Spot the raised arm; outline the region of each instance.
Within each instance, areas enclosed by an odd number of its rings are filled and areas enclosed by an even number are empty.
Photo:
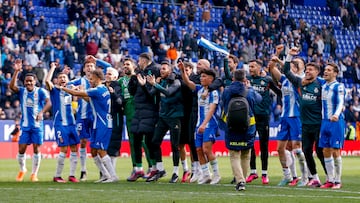
[[[294,56],[298,54],[298,50],[295,46],[293,49],[292,47],[288,54],[285,61],[284,68],[284,73],[285,75],[292,84],[297,88],[299,88],[300,87],[302,82],[302,78],[299,77],[292,73],[290,69],[290,62],[292,61],[293,57]]]
[[[185,72],[184,65],[181,61],[180,63],[179,61],[178,66],[180,70],[183,81],[191,90],[195,90],[196,88],[196,84],[190,80],[188,75]]]
[[[45,83],[48,90],[51,91],[53,89],[54,85],[52,82],[52,78],[56,67],[56,65],[53,61],[50,65],[50,69],[46,77]]]
[[[19,73],[22,69],[22,63],[21,59],[16,59],[14,65],[14,69],[15,71],[9,84],[9,87],[13,92],[18,93],[19,91],[19,89],[16,82],[17,82],[18,75]]]
[[[278,57],[274,56],[273,56],[268,65],[269,69],[270,72],[272,77],[277,81],[280,81],[281,77],[281,73],[276,66],[276,64],[281,60]]]
[[[85,99],[88,98],[88,95],[86,91],[82,90],[76,90],[65,87],[60,86],[59,89],[60,89],[74,96],[76,96],[81,97]]]

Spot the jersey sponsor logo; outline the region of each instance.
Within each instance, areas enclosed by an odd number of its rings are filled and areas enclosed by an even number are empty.
[[[264,86],[262,86],[254,85],[253,88],[258,92],[265,92],[265,90],[266,90]]]
[[[317,96],[315,95],[313,95],[305,93],[305,94],[302,95],[302,99],[305,100],[312,101],[316,101],[317,100]]]

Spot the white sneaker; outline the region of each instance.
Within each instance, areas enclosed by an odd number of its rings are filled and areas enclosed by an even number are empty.
[[[198,180],[201,176],[202,175],[198,172],[194,172],[196,173],[192,173],[190,180],[190,183],[194,183],[194,182],[198,181]]]
[[[112,183],[120,181],[119,180],[119,178],[117,177],[112,177],[110,178],[105,180],[100,183]]]
[[[110,178],[103,176],[98,180],[93,183],[102,183],[102,182],[107,180],[110,179]]]
[[[214,175],[210,183],[211,185],[218,184],[219,183],[221,179],[220,175]]]
[[[202,176],[202,177],[198,179],[198,184],[207,184],[211,182],[211,178],[210,175],[206,175]]]

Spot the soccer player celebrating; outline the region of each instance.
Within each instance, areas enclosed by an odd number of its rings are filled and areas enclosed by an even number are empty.
[[[212,151],[212,146],[215,141],[215,137],[218,129],[218,125],[215,117],[215,113],[217,113],[219,101],[219,91],[215,90],[208,92],[205,96],[203,93],[208,90],[209,85],[215,80],[216,75],[214,71],[210,69],[205,69],[201,71],[200,81],[201,85],[197,85],[189,79],[188,75],[184,71],[184,66],[182,62],[177,65],[181,71],[181,74],[185,84],[187,84],[189,88],[196,91],[198,95],[198,118],[195,133],[195,145],[197,149],[197,152],[202,171],[202,177],[198,181],[199,184],[206,184],[204,183],[216,184],[220,182],[221,178],[219,172],[218,164],[217,160]],[[210,173],[208,165],[208,161],[212,167],[214,175],[212,179],[210,176]]]
[[[270,106],[272,101],[270,97],[270,90],[274,91],[278,98],[281,96],[281,90],[275,85],[270,76],[262,76],[262,61],[258,60],[252,60],[249,64],[250,77],[248,78],[250,82],[252,87],[262,96],[262,101],[258,104],[255,105],[254,111],[256,123],[256,128],[259,135],[260,149],[261,153],[262,173],[262,184],[268,184],[269,180],[267,172],[268,166],[268,152],[269,132],[270,110]],[[247,184],[258,178],[256,171],[256,156],[254,147],[251,152],[251,163],[250,161],[251,173],[246,180]],[[277,99],[278,101],[281,99]]]
[[[90,137],[92,132],[93,116],[90,105],[84,99],[78,98],[78,109],[76,117],[77,128],[80,139],[80,150],[79,148],[80,158],[81,172],[80,181],[86,181],[87,177],[86,170],[86,165],[87,151],[86,149],[87,141]],[[68,84],[78,86],[83,90],[89,89],[90,87],[89,79],[91,71],[95,70],[96,66],[96,59],[93,57],[87,57],[84,63],[83,72],[84,72],[84,76],[78,79],[69,82]]]
[[[304,154],[302,150],[301,143],[301,132],[300,109],[300,104],[299,102],[300,96],[298,92],[294,87],[290,81],[277,69],[276,64],[282,62],[275,56],[273,56],[269,64],[269,69],[272,77],[281,83],[282,101],[281,128],[277,135],[278,143],[278,147],[279,158],[283,171],[284,177],[278,185],[280,186],[284,186],[289,184],[293,186],[297,184],[300,186],[306,186],[307,182],[306,170],[307,168]],[[292,142],[291,143],[291,148],[293,152],[297,155],[300,165],[302,176],[302,180],[298,183],[298,178],[292,179],[289,167],[287,164],[288,163],[286,153],[286,149],[288,141]],[[291,62],[291,71],[300,77],[304,74],[303,69],[301,69],[295,65],[298,62]]]
[[[71,182],[80,182],[75,178],[75,174],[77,163],[77,146],[80,142],[80,140],[76,130],[76,124],[74,116],[72,112],[72,96],[64,91],[60,91],[60,89],[55,87],[52,81],[53,74],[57,66],[53,61],[50,69],[45,81],[47,88],[50,92],[50,96],[52,105],[52,109],[54,117],[54,126],[56,139],[57,143],[60,148],[60,152],[58,156],[57,163],[56,171],[55,175],[53,179],[54,182],[64,183],[66,182],[61,176],[64,167],[64,163],[66,156],[69,145],[71,152],[70,155],[70,171],[68,180]],[[60,72],[57,76],[57,84],[65,88],[69,80],[67,74]]]
[[[111,105],[110,94],[106,86],[102,84],[104,77],[103,71],[98,69],[90,72],[89,81],[91,85],[91,88],[84,90],[75,90],[60,86],[60,90],[61,89],[70,94],[74,96],[78,96],[83,98],[89,102],[92,109],[94,115],[93,132],[90,145],[93,158],[96,165],[102,174],[102,177],[96,182],[100,182],[105,183],[118,181],[118,177],[116,175],[115,170],[112,164],[111,159],[107,153],[107,149],[110,141],[112,130],[112,118],[110,113],[111,109]]]
[[[322,150],[318,145],[319,141],[319,135],[321,124],[321,110],[322,112],[321,95],[322,85],[325,81],[317,76],[320,72],[320,69],[318,65],[314,63],[310,63],[306,64],[305,73],[304,79],[293,74],[290,70],[290,63],[295,55],[296,56],[299,52],[298,48],[294,47],[290,49],[290,50],[286,58],[284,69],[284,73],[289,80],[294,86],[297,89],[299,89],[301,97],[300,98],[300,116],[302,124],[302,146],[306,160],[307,165],[312,179],[308,181],[308,186],[316,187],[320,187],[321,185],[317,172],[316,167],[315,161],[313,155],[313,148],[315,143],[315,148],[317,156],[321,162],[325,172],[326,173],[324,158]]]
[[[41,160],[40,147],[43,142],[43,114],[51,108],[51,102],[47,93],[45,89],[36,87],[37,77],[32,73],[27,73],[25,76],[24,83],[25,87],[18,87],[16,83],[19,73],[22,69],[22,62],[19,58],[15,61],[14,68],[15,72],[10,82],[9,86],[12,91],[19,94],[22,114],[21,121],[21,128],[22,132],[19,141],[19,146],[17,158],[18,162],[19,162],[20,170],[16,178],[16,181],[23,181],[26,171],[27,173],[26,164],[26,157],[25,153],[28,145],[33,144],[32,173],[30,179],[33,183],[34,182],[38,181],[37,175],[39,170]]]
[[[344,142],[345,124],[344,117],[342,113],[344,109],[345,89],[343,84],[337,82],[336,78],[338,74],[339,70],[338,66],[333,63],[328,63],[325,68],[323,77],[326,82],[322,87],[322,121],[321,125],[319,147],[323,148],[324,157],[325,165],[327,171],[328,181],[320,188],[330,188],[337,189],[341,188],[341,179],[342,161],[340,152]]]

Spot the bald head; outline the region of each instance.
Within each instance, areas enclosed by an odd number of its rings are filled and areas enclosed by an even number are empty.
[[[202,70],[206,69],[209,69],[210,67],[210,62],[206,59],[200,59],[197,63],[197,71],[199,74]]]

